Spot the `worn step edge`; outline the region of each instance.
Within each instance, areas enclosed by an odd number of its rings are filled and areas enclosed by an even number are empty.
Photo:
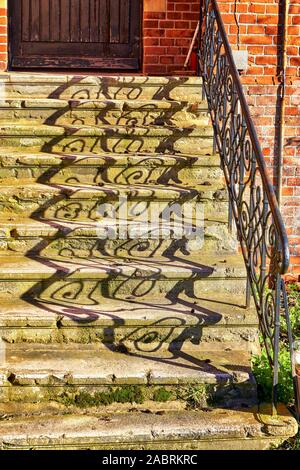
[[[121,84],[129,86],[129,87],[136,84],[145,86],[145,87],[158,84],[160,85],[177,84],[181,86],[189,86],[202,85],[202,77],[180,76],[156,76],[134,75],[116,75],[112,74],[108,75],[94,74],[63,74],[16,72],[1,72],[0,79],[3,83],[23,83],[27,84],[36,83],[56,83],[61,84],[65,83],[74,84],[78,83],[83,84],[93,84],[98,86],[104,82],[113,85],[117,85]]]
[[[6,344],[4,355],[4,362],[0,366],[1,387],[47,385],[59,386],[64,385],[113,385],[124,384],[159,385],[163,384],[176,385],[194,383],[216,384],[220,382],[225,383],[254,383],[251,372],[249,353],[244,351],[226,351],[219,353],[212,352],[200,353],[193,349],[190,354],[186,351],[174,355],[172,351],[144,352],[142,351],[128,354],[112,351],[102,346],[96,345],[71,345],[15,344]]]
[[[64,314],[54,302],[35,304],[19,300],[15,302],[1,302],[0,328],[11,328],[15,327],[26,328],[36,327],[40,328],[81,328],[116,327],[155,326],[161,328],[178,328],[190,326],[219,328],[239,326],[250,327],[257,327],[258,321],[256,310],[252,308],[245,308],[238,297],[222,295],[218,297],[214,292],[214,295],[207,295],[193,301],[183,298],[174,303],[163,298],[150,301],[124,301],[113,299],[101,305],[74,308],[73,315]],[[92,320],[88,320],[92,313]]]
[[[190,187],[189,186],[175,185],[166,186],[162,185],[140,184],[131,185],[125,184],[115,184],[111,183],[103,185],[65,184],[55,184],[51,185],[39,183],[35,183],[25,180],[20,180],[18,186],[12,185],[1,185],[0,190],[0,200],[9,201],[9,198],[22,198],[29,200],[38,197],[45,201],[47,194],[50,198],[59,195],[64,195],[73,200],[111,198],[117,199],[121,196],[126,196],[134,200],[151,198],[152,201],[156,199],[167,201],[186,199],[190,200],[192,199],[197,200],[206,199],[227,200],[227,194],[224,182],[220,178],[219,185],[218,182]]]
[[[62,126],[48,125],[33,125],[29,123],[26,125],[21,125],[8,123],[6,124],[0,123],[0,135],[3,137],[38,137],[42,136],[65,137],[73,137],[77,136],[94,137],[101,136],[112,137],[123,136],[132,138],[141,136],[144,137],[157,137],[155,136],[168,137],[179,133],[183,138],[192,137],[213,138],[213,130],[212,126],[205,126],[198,128],[186,128],[163,126],[137,126],[133,127],[129,125],[127,126],[92,126],[86,125],[78,126],[66,125]]]
[[[70,111],[74,110],[91,111],[107,110],[108,111],[137,111],[141,112],[174,111],[172,112],[187,110],[193,113],[200,111],[207,111],[207,104],[204,100],[202,103],[191,104],[187,102],[175,100],[159,100],[151,99],[145,100],[134,99],[136,100],[116,99],[68,99],[38,98],[3,98],[0,93],[0,107],[2,114],[6,110],[16,110],[20,111],[33,110],[44,110],[48,109]],[[1,120],[5,119],[1,117]]]
[[[239,254],[223,256],[219,254],[209,254],[207,258],[202,255],[198,261],[192,258],[180,259],[176,257],[143,260],[139,258],[106,257],[102,259],[76,259],[68,260],[63,257],[53,255],[50,261],[39,256],[34,257],[18,256],[0,257],[0,280],[46,279],[56,273],[60,280],[62,275],[68,279],[106,279],[110,276],[123,276],[134,279],[156,279],[161,278],[162,280],[173,279],[190,279],[192,274],[198,278],[235,279],[244,279],[246,275],[245,267],[242,258]]]
[[[49,219],[40,219],[38,220],[18,218],[16,221],[0,219],[0,240],[13,239],[19,239],[48,238],[51,240],[56,240],[59,238],[78,238],[83,239],[88,238],[90,239],[99,238],[99,231],[115,227],[115,221],[109,220],[98,220],[100,221],[81,223],[76,221],[72,223],[67,221],[59,223]],[[148,222],[130,220],[128,221],[120,221],[119,226],[124,228],[128,227],[128,240],[132,238],[137,239],[136,234],[141,227],[145,226],[145,233],[151,234],[151,227],[147,227]],[[205,236],[214,238],[214,232],[211,231],[216,227],[224,228],[227,224],[227,220],[220,216],[220,220],[204,220],[205,224],[203,229]],[[167,223],[164,222],[158,225],[162,230],[165,229],[166,233],[170,230],[181,226],[181,222]],[[190,219],[186,218],[186,222]]]
[[[176,154],[172,155],[155,153],[117,154],[104,153],[94,154],[93,153],[79,154],[73,153],[69,154],[49,153],[41,152],[35,153],[16,151],[10,148],[0,148],[0,166],[4,168],[9,167],[17,168],[22,167],[26,168],[31,167],[58,167],[62,169],[81,166],[88,167],[124,167],[144,166],[148,168],[157,167],[166,167],[180,165],[180,169],[192,169],[196,167],[220,167],[220,158],[217,154],[209,156],[203,155],[194,155]]]
[[[230,410],[216,409],[210,412],[204,411],[169,411],[162,414],[137,412],[109,415],[99,411],[85,411],[84,415],[71,414],[51,415],[47,409],[39,416],[30,416],[30,405],[28,416],[11,418],[0,422],[0,445],[2,449],[61,449],[146,450],[225,450],[268,449],[273,445],[278,445],[288,438],[293,436],[297,433],[298,427],[296,421],[282,404],[276,419],[271,419],[269,414],[261,412],[256,408],[249,410]]]

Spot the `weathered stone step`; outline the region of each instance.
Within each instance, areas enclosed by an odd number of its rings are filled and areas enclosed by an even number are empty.
[[[8,123],[0,125],[0,147],[6,147],[28,148],[32,151],[75,153],[101,153],[105,152],[118,153],[154,152],[161,153],[178,153],[200,155],[213,155],[213,131],[212,126],[197,128],[176,128],[165,126],[90,126],[75,125],[55,126],[40,125],[36,126],[30,125],[13,125]]]
[[[148,183],[169,184],[203,184],[212,180],[219,180],[223,175],[220,165],[220,159],[218,155],[209,156],[145,154],[104,154],[100,155],[90,154],[63,154],[39,153],[33,154],[6,148],[0,150],[0,178],[3,182],[7,179],[18,182],[23,179],[51,183],[77,182],[83,184],[99,184],[103,183],[130,184],[144,184]]]
[[[0,123],[8,121],[28,124],[30,122],[34,124],[61,125],[67,124],[78,125],[160,125],[184,127],[197,126],[208,126],[210,121],[207,109],[207,103],[191,104],[185,102],[161,100],[84,100],[77,99],[69,100],[42,99],[38,98],[32,99],[2,99],[0,94]]]
[[[25,301],[11,302],[2,302],[0,316],[0,337],[7,343],[77,343],[84,344],[101,343],[113,345],[115,349],[123,349],[132,352],[148,352],[168,349],[177,350],[196,344],[198,352],[209,349],[220,352],[231,349],[246,350],[258,353],[257,342],[257,314],[253,308],[247,309],[243,306],[240,298],[213,293],[204,295],[201,299],[192,299],[182,296],[174,301],[166,299],[153,299],[149,302],[111,300],[95,306],[78,306],[69,313],[64,307],[54,303],[39,303],[35,305]]]
[[[160,100],[170,100],[189,101],[193,103],[202,102],[202,79],[197,77],[160,77],[128,76],[64,75],[58,74],[54,75],[48,74],[31,74],[18,72],[18,73],[6,73],[1,74],[0,79],[1,86],[0,91],[0,96],[5,99],[13,97],[23,97],[62,99],[92,99],[147,100],[151,99]]]
[[[237,241],[235,235],[229,233],[227,224],[222,221],[195,221],[184,219],[180,222],[159,222],[152,226],[146,222],[125,221],[121,222],[104,220],[92,223],[85,223],[67,222],[59,223],[52,220],[36,221],[28,219],[20,219],[16,222],[0,220],[0,254],[8,255],[18,253],[22,254],[35,253],[51,258],[53,254],[59,254],[63,257],[69,258],[74,256],[74,253],[82,258],[112,256],[129,257],[127,256],[144,257],[163,256],[173,255],[177,252],[183,257],[193,254],[224,252],[234,253],[237,249]],[[189,225],[196,233],[192,236],[185,235]]]
[[[203,386],[203,402],[219,401],[226,404],[227,399],[231,404],[234,399],[249,399],[253,402],[256,392],[256,384],[251,373],[249,352],[233,351],[220,353],[206,352],[199,353],[195,350],[140,352],[126,354],[109,350],[100,345],[69,345],[15,344],[5,346],[5,363],[0,366],[0,396],[2,402],[12,401],[33,402],[48,401],[75,402],[83,394],[92,397],[97,393],[112,394],[114,389],[135,386],[135,395],[155,401],[155,394],[160,387],[164,387],[170,394],[170,398],[176,399],[192,386]],[[100,398],[99,405],[104,404]]]
[[[101,305],[104,299],[123,299],[130,300],[141,299],[166,298],[176,301],[181,292],[193,299],[201,298],[204,293],[216,291],[227,293],[244,295],[246,286],[244,263],[240,255],[228,255],[223,257],[219,254],[210,254],[200,257],[197,261],[194,257],[182,259],[176,256],[165,257],[154,259],[130,258],[114,258],[106,257],[102,259],[97,258],[85,259],[75,256],[69,259],[53,254],[51,258],[45,257],[2,257],[0,265],[0,300],[23,297],[33,302],[48,302],[69,308]]]
[[[25,214],[34,218],[80,221],[110,219],[115,216],[120,220],[136,220],[138,216],[144,221],[151,220],[151,214],[155,214],[155,220],[167,213],[170,209],[171,205],[176,203],[186,208],[189,202],[195,208],[203,209],[205,218],[218,214],[224,217],[228,210],[227,193],[223,180],[192,187],[180,185],[169,186],[152,184],[136,185],[131,184],[127,185],[110,184],[93,186],[78,184],[60,184],[51,186],[44,184],[32,184],[26,180],[18,182],[18,186],[13,185],[8,179],[5,185],[0,185],[0,217],[13,216]]]
[[[4,450],[107,450],[172,450],[176,451],[197,450],[267,450],[279,445],[297,433],[298,428],[297,423],[285,406],[280,405],[277,418],[270,418],[270,410],[260,408],[228,410],[220,408],[205,410],[188,410],[176,409],[163,411],[147,403],[147,414],[144,406],[135,405],[136,410],[121,413],[116,409],[114,413],[106,413],[102,409],[78,410],[71,408],[60,407],[56,404],[26,405],[1,404],[0,413],[7,417],[0,421],[0,448]],[[123,406],[118,403],[118,408]]]

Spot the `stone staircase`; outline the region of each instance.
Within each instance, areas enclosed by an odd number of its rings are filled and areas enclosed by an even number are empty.
[[[218,156],[214,152],[212,127],[209,120],[206,101],[202,99],[201,82],[198,78],[76,76],[11,73],[0,76],[0,257],[0,328],[2,337],[0,379],[0,449],[202,449],[267,448],[296,433],[296,422],[282,406],[278,418],[270,418],[268,410],[257,408],[256,384],[251,372],[251,354],[258,352],[257,316],[253,308],[245,309],[245,270],[235,237],[227,228],[228,200]],[[187,203],[203,210],[204,224],[196,238],[174,237],[179,225],[176,214],[171,227],[162,222],[161,212],[155,221],[160,229],[153,238],[147,226],[141,234],[140,216],[153,208],[170,207],[174,202],[181,210]],[[119,225],[117,231],[111,213],[118,216]]]

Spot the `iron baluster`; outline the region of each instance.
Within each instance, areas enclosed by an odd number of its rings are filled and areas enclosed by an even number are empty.
[[[203,82],[203,88],[208,104],[214,130],[214,142],[219,152],[229,196],[229,212],[228,219],[230,230],[234,221],[247,271],[246,306],[250,306],[250,294],[252,294],[259,319],[259,326],[273,372],[273,413],[277,406],[279,340],[280,328],[280,300],[285,295],[283,291],[283,276],[289,268],[289,246],[285,227],[277,202],[273,186],[269,178],[265,162],[248,106],[219,9],[216,0],[201,0],[200,22],[199,67]],[[284,313],[288,316],[287,300]]]

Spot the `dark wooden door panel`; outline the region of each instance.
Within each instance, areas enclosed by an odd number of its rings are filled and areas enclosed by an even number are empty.
[[[66,67],[83,68],[87,67],[125,69],[140,69],[141,19],[141,0],[10,0],[9,4],[10,24],[10,43],[11,63],[12,67]]]

